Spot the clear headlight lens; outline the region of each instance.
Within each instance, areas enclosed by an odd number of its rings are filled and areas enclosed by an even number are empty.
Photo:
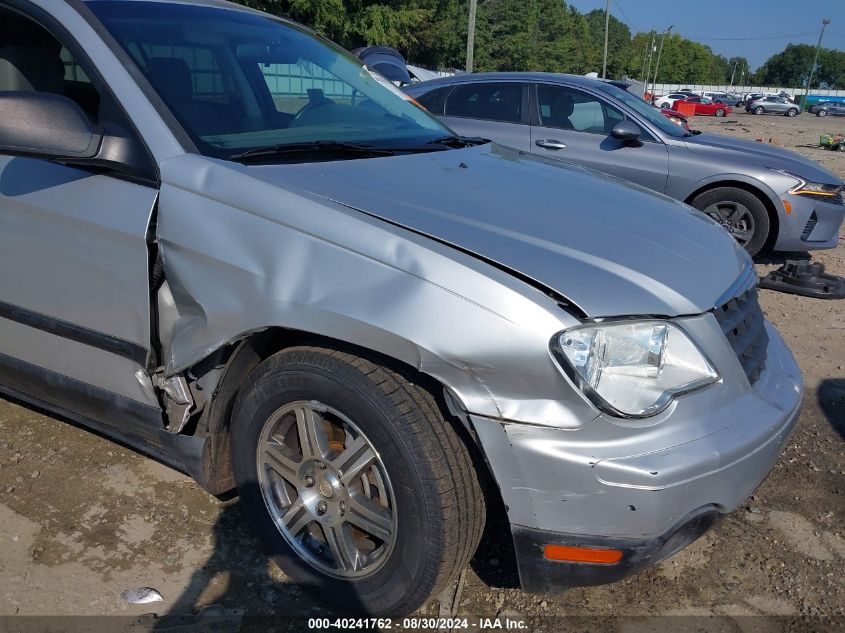
[[[557,335],[552,342],[553,354],[570,377],[597,406],[614,415],[624,417],[647,417],[655,414],[667,407],[674,397],[712,383],[719,379],[719,375],[708,360],[682,329],[671,323],[663,321],[632,321],[576,326]]]
[[[789,193],[800,195],[805,195],[832,198],[840,198],[842,191],[842,185],[829,184],[819,183],[801,180],[800,184],[790,189]]]

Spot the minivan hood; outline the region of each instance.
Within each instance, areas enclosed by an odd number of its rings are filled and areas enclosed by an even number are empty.
[[[302,189],[345,206],[436,239],[495,262],[532,279],[566,297],[590,317],[633,315],[676,315],[701,313],[714,307],[751,261],[726,232],[704,215],[679,202],[580,167],[528,155],[492,143],[470,148],[390,157],[310,163],[242,167],[251,176],[285,189]]]
[[[763,143],[708,133],[702,133],[684,139],[687,148],[694,152],[715,154],[727,152],[743,162],[788,172],[810,181],[828,184],[838,184],[842,180],[816,162],[800,155],[768,143]]]

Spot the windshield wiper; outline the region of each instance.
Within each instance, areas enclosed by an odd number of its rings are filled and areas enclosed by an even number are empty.
[[[390,150],[397,153],[420,153],[442,151],[452,149],[461,149],[478,145],[489,143],[489,139],[484,139],[480,137],[468,137],[455,135],[441,137],[413,146],[391,147]]]
[[[424,146],[440,145],[455,148],[463,148],[488,143],[489,140],[478,137],[471,137],[456,135],[450,135],[431,140],[426,142]]]
[[[383,149],[365,145],[329,140],[319,140],[306,142],[279,144],[256,148],[232,155],[228,159],[235,161],[248,161],[259,160],[293,154],[324,153],[339,153],[358,156],[391,156],[396,153],[392,150]]]

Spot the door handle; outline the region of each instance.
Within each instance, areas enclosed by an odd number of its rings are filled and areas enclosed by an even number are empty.
[[[547,149],[558,150],[567,148],[565,144],[557,140],[553,139],[540,139],[535,141],[535,144],[540,147]]]

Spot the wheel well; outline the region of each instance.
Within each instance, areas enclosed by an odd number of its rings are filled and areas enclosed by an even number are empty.
[[[759,199],[763,204],[766,209],[770,223],[770,230],[762,250],[766,250],[772,247],[776,240],[779,230],[779,221],[777,211],[770,198],[759,189],[747,183],[740,181],[726,180],[708,184],[698,189],[688,196],[684,201],[687,204],[692,205],[692,201],[701,194],[714,189],[724,187],[732,187],[744,190],[750,193]]]
[[[476,437],[463,405],[444,385],[429,375],[408,364],[361,347],[332,338],[284,328],[271,328],[252,334],[220,350],[215,364],[225,364],[221,375],[208,404],[196,426],[196,433],[206,437],[203,458],[202,486],[212,494],[223,495],[231,492],[235,486],[232,470],[229,440],[229,424],[235,400],[241,386],[254,368],[264,360],[286,348],[302,345],[318,345],[344,350],[386,366],[431,393],[438,404],[445,419],[451,423],[469,452],[488,500],[488,516],[494,514],[496,508],[504,509],[502,498]]]

